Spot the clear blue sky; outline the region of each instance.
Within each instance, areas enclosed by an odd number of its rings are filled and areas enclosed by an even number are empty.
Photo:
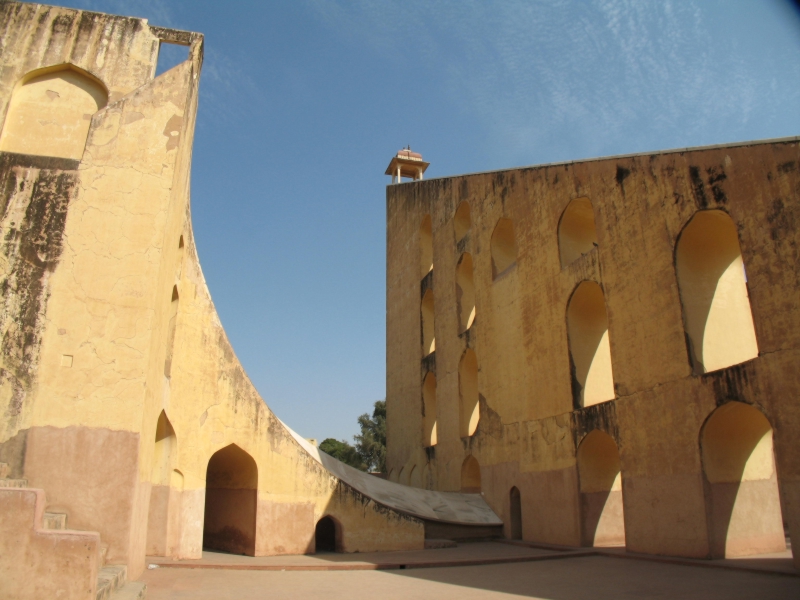
[[[800,14],[791,2],[775,0],[621,0],[483,1],[295,0],[283,2],[228,2],[197,0],[65,0],[65,5],[148,18],[151,24],[203,32],[207,41],[192,173],[192,212],[197,245],[205,275],[223,323],[239,357],[266,402],[282,420],[306,437],[349,439],[357,432],[356,418],[385,394],[385,169],[394,152],[408,143],[432,163],[426,176],[433,177],[606,155],[800,135]]]

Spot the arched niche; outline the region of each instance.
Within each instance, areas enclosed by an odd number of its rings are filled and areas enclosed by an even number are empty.
[[[430,372],[425,376],[422,389],[423,403],[423,446],[428,447],[437,445],[437,420],[436,377],[434,373]]]
[[[234,443],[216,452],[210,459],[207,467],[203,540],[203,547],[231,553],[255,556],[258,471],[255,461],[250,455]]]
[[[172,548],[178,545],[177,535],[175,531],[180,521],[179,506],[183,479],[179,471],[173,469],[173,463],[177,454],[177,437],[165,411],[162,410],[157,420],[151,471],[151,489],[148,516],[148,525],[146,542],[147,554],[154,556],[169,556]],[[180,474],[177,480],[175,473]]]
[[[177,285],[172,288],[171,300],[169,310],[169,319],[167,325],[166,354],[164,369],[164,374],[167,378],[171,378],[175,336],[176,332],[177,317],[179,304],[179,295]]]
[[[682,231],[678,239],[675,256],[676,270],[683,311],[684,324],[688,339],[694,372],[698,374],[713,371],[744,362],[758,356],[758,348],[746,283],[746,279],[736,227],[728,215],[719,209],[697,212]]]
[[[432,223],[430,215],[425,215],[421,223],[419,232],[420,254],[420,277],[424,278],[429,272],[433,270],[433,251],[432,228]]]
[[[515,237],[514,226],[512,220],[507,218],[501,218],[498,222],[492,234],[491,241],[492,273],[493,280],[508,271],[516,264],[517,256],[517,246]]]
[[[461,493],[481,493],[481,475],[480,466],[477,460],[472,455],[468,455],[462,464],[461,473]]]
[[[711,555],[715,558],[734,557],[782,551],[786,548],[778,485],[773,450],[773,430],[767,418],[757,409],[741,402],[730,401],[717,408],[706,421],[701,431],[700,442],[706,493],[706,513],[710,521],[709,526]]]
[[[616,443],[612,437],[605,432],[595,429],[585,436],[578,447],[577,456],[580,496],[582,546],[616,546],[625,544],[625,534],[621,471],[619,453]]]
[[[480,416],[479,410],[478,367],[477,357],[474,351],[468,348],[463,354],[459,364],[459,421],[460,437],[468,437],[474,435],[477,428]]]
[[[571,362],[573,373],[573,392],[578,405],[584,407],[613,399],[615,395],[608,330],[608,322],[603,291],[597,282],[583,281],[576,289],[570,299],[567,311],[567,324]]]
[[[419,488],[423,488],[422,479],[422,470],[415,465],[414,464],[409,475],[409,486]]]
[[[559,223],[558,234],[561,263],[562,269],[584,254],[590,251],[597,246],[597,237],[592,204],[588,198],[578,198],[571,201],[563,212]]]
[[[455,239],[457,243],[464,238],[471,228],[471,212],[469,203],[466,201],[462,201],[458,206],[455,213],[453,222],[454,226]]]
[[[0,151],[80,160],[83,154],[92,116],[107,104],[108,92],[102,82],[87,72],[71,65],[60,65],[34,71],[22,78],[13,91],[0,138]]]
[[[427,356],[435,351],[435,338],[434,315],[435,311],[434,300],[434,295],[432,290],[428,289],[423,296],[421,303],[421,324],[422,346],[422,357]]]
[[[342,552],[342,537],[341,526],[339,522],[331,516],[328,515],[321,518],[317,523],[315,527],[315,553],[336,552]]]
[[[509,512],[510,538],[514,540],[520,540],[523,538],[522,517],[522,507],[520,490],[516,486],[511,488],[509,495]]]
[[[473,261],[470,253],[463,253],[460,259],[456,271],[456,291],[457,307],[459,322],[459,329],[462,333],[470,328],[474,321],[476,312],[475,303],[475,289],[473,275]]]

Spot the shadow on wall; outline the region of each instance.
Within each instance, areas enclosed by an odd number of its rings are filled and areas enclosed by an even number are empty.
[[[785,538],[773,449],[773,433],[769,422],[761,412],[752,406],[736,401],[730,401],[716,409],[708,418],[701,431],[700,442],[705,482],[706,510],[709,524],[710,552],[713,558],[744,556],[786,550]]]
[[[513,540],[523,540],[522,514],[522,508],[521,495],[519,489],[516,487],[512,487],[510,491],[510,509],[509,513],[510,537]]]
[[[617,446],[613,438],[604,432],[595,429],[585,436],[578,447],[577,456],[580,496],[581,526],[581,546],[621,546],[625,544],[625,534],[620,460]]]
[[[759,356],[746,282],[746,276],[735,224],[725,212],[717,209],[697,212],[682,231],[677,241],[675,256],[676,271],[682,304],[685,329],[694,372],[700,374],[713,371],[744,362]]]
[[[258,471],[254,459],[234,443],[213,454],[207,467],[203,543],[204,548],[251,556],[255,554]]]

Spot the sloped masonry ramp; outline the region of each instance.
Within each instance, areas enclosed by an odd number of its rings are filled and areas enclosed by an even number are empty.
[[[382,479],[368,474],[345,464],[315,447],[285,424],[281,423],[307,453],[341,481],[378,503],[402,513],[427,520],[451,524],[481,526],[501,526],[503,522],[488,505],[480,494],[434,491],[411,487]]]

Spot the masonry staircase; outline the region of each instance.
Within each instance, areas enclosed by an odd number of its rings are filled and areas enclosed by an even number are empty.
[[[127,567],[123,565],[105,565],[105,556],[108,546],[101,541],[98,533],[67,529],[67,514],[46,511],[46,496],[43,490],[28,487],[28,480],[9,478],[9,466],[0,462],[0,592],[18,594],[9,597],[38,598],[50,595],[63,599],[100,600],[145,600],[147,588],[143,582],[127,582]],[[18,591],[14,574],[26,581],[27,589]],[[2,551],[2,539],[13,545],[15,552]]]

